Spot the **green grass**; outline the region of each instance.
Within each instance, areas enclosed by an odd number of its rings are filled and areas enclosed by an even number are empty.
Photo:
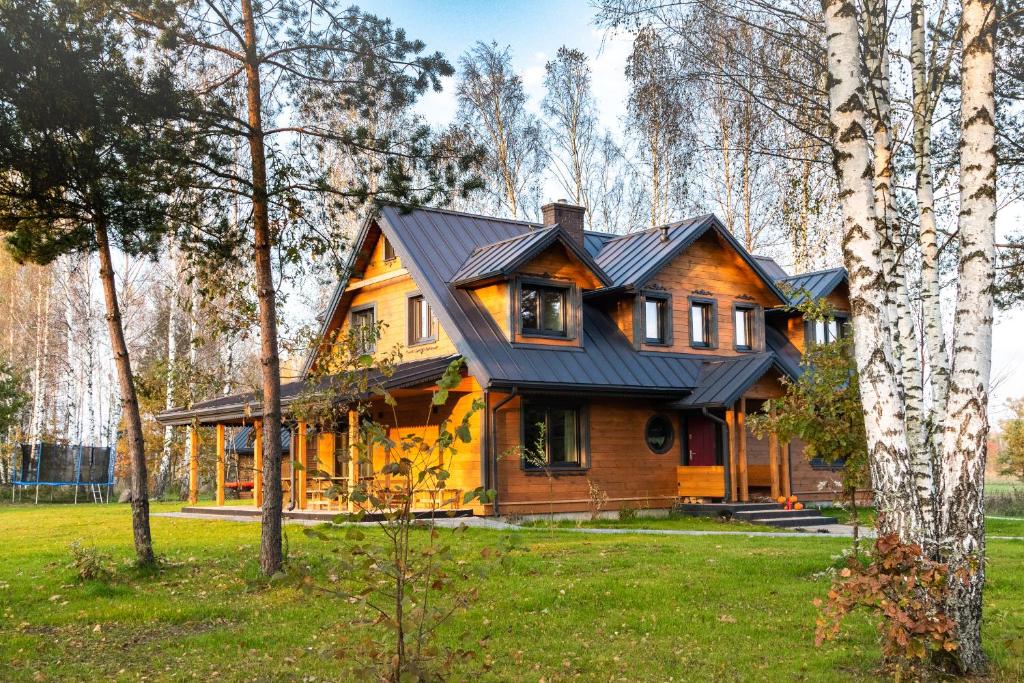
[[[781,529],[763,525],[752,524],[737,520],[728,520],[712,517],[698,517],[679,515],[671,515],[667,517],[639,517],[627,520],[607,519],[572,521],[563,519],[551,521],[540,519],[523,523],[523,526],[564,529],[569,528],[601,528],[713,531],[758,532],[777,532]]]
[[[829,581],[815,577],[847,543],[834,538],[606,535],[471,530],[452,539],[456,555],[487,570],[476,604],[445,626],[440,636],[447,645],[469,645],[491,660],[491,670],[478,674],[472,664],[456,671],[453,680],[512,681],[790,681],[877,680],[878,659],[873,628],[860,621],[841,642],[817,648],[812,644],[816,610],[810,601],[825,594]],[[255,565],[259,530],[258,524],[153,517],[156,549],[168,564],[156,574],[141,573],[131,567],[131,540],[127,505],[15,506],[0,505],[0,681],[102,680],[200,681],[354,680],[347,667],[367,626],[352,623],[359,611],[348,603],[303,591],[299,582],[290,578],[270,582],[260,579]],[[990,541],[985,634],[994,680],[1024,679],[1024,610],[1024,541]],[[118,566],[111,582],[79,583],[69,568],[68,543],[78,539],[111,555]],[[289,526],[290,564],[326,578],[337,565],[329,546]],[[483,548],[504,547],[510,538],[517,542],[502,563],[480,559]],[[159,504],[154,511],[177,509],[179,505]]]

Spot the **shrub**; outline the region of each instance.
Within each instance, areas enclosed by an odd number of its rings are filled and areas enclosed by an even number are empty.
[[[76,540],[70,544],[69,549],[72,559],[68,567],[74,570],[81,581],[108,580],[112,573],[112,561],[110,556],[94,547],[84,545]]]
[[[900,679],[921,677],[924,673],[923,666],[930,659],[938,659],[956,649],[955,622],[941,610],[948,596],[950,576],[948,566],[923,557],[920,545],[901,543],[896,535],[887,535],[877,539],[866,562],[850,556],[845,567],[840,571],[829,592],[827,601],[814,600],[822,613],[817,621],[816,644],[836,638],[846,616],[859,608],[865,608],[876,618],[885,665]]]
[[[599,518],[608,501],[608,495],[606,491],[597,484],[588,478],[587,480],[588,488],[590,519],[593,521]]]
[[[637,509],[627,504],[623,504],[618,511],[618,517],[619,521],[628,522],[634,521],[637,517]]]

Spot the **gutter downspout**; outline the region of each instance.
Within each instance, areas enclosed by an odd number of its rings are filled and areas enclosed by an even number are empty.
[[[725,430],[725,451],[723,460],[725,475],[725,492],[727,493],[731,490],[730,486],[732,473],[728,464],[730,461],[731,436],[728,432],[728,424],[722,419],[708,412],[708,407],[702,407],[702,415],[708,419],[720,425],[721,428]]]
[[[511,392],[491,409],[490,433],[492,457],[490,458],[492,466],[490,482],[491,486],[495,493],[492,503],[493,513],[496,517],[499,513],[498,488],[498,464],[497,441],[497,422],[496,418],[498,410],[517,396],[518,387],[513,384]]]

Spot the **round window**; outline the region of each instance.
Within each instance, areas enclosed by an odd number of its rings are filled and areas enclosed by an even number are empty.
[[[648,448],[656,454],[664,454],[672,447],[674,440],[674,429],[671,421],[666,417],[661,415],[657,415],[650,418],[647,423],[645,430],[645,438]]]

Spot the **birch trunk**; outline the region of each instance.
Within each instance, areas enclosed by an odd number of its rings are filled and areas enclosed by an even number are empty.
[[[130,461],[130,484],[133,532],[137,561],[140,565],[149,566],[155,564],[149,520],[149,504],[147,486],[147,469],[143,431],[128,349],[117,295],[114,271],[106,226],[101,218],[95,223],[95,235],[100,264],[100,279],[103,287],[109,336],[114,358],[122,408],[126,424],[128,453]]]
[[[48,284],[44,286],[48,278],[46,277],[47,271],[40,269],[38,275],[36,298],[36,331],[34,361],[34,367],[32,377],[33,405],[29,426],[29,441],[33,448],[40,439],[41,433],[43,394],[42,380],[43,364],[43,338],[46,333],[47,326],[46,321],[48,316],[44,318],[44,297],[46,301],[46,309],[48,310],[49,289]]]
[[[179,305],[179,289],[182,273],[179,255],[173,254],[174,269],[169,300],[168,327],[166,342],[167,368],[165,410],[172,410],[175,404],[176,379],[178,370],[177,365],[177,338],[176,333]],[[154,498],[163,498],[170,479],[173,456],[173,448],[174,428],[169,425],[164,428],[161,457],[154,486]]]
[[[989,427],[987,417],[992,341],[996,182],[994,59],[996,32],[996,6],[994,0],[965,0],[962,13],[963,33],[960,169],[959,260],[959,287],[955,315],[956,326],[944,434],[943,471],[943,545],[952,571],[968,571],[967,581],[953,581],[946,611],[957,622],[959,647],[955,653],[964,672],[973,673],[983,670],[985,661],[981,645],[982,592],[985,581],[984,482]]]
[[[931,450],[925,438],[923,392],[917,336],[906,283],[904,259],[898,219],[891,190],[893,170],[893,138],[891,116],[888,46],[888,9],[886,0],[869,0],[864,4],[865,62],[869,75],[871,112],[874,120],[873,144],[874,152],[874,205],[883,234],[882,255],[886,294],[894,361],[898,370],[896,377],[902,393],[908,444],[925,534],[926,547],[931,547],[936,534],[935,510],[934,463]]]
[[[885,277],[879,255],[881,237],[874,205],[873,173],[860,55],[858,15],[855,5],[845,0],[825,0],[823,4],[827,42],[827,63],[829,74],[829,107],[833,153],[842,207],[844,260],[849,273],[856,361],[860,378],[871,474],[879,516],[878,525],[880,533],[895,533],[905,541],[915,542],[921,539],[923,527],[910,465],[903,407],[897,382],[888,331],[889,322],[886,308]]]
[[[934,196],[930,139],[932,109],[925,54],[925,13],[923,0],[911,0],[911,60],[913,95],[913,141],[916,182],[916,195],[920,225],[919,240],[921,252],[921,281],[922,335],[929,362],[932,402],[931,431],[938,434],[937,425],[942,425],[949,379],[949,369],[942,323],[939,283],[939,258],[934,210]]]
[[[261,571],[269,576],[279,572],[283,563],[282,546],[282,532],[280,371],[278,349],[275,290],[271,258],[271,240],[268,207],[266,160],[262,122],[262,101],[256,33],[251,0],[241,0],[246,50],[245,71],[253,197],[254,252],[261,338],[262,389],[264,465],[263,472],[265,494],[263,507],[260,558]]]

